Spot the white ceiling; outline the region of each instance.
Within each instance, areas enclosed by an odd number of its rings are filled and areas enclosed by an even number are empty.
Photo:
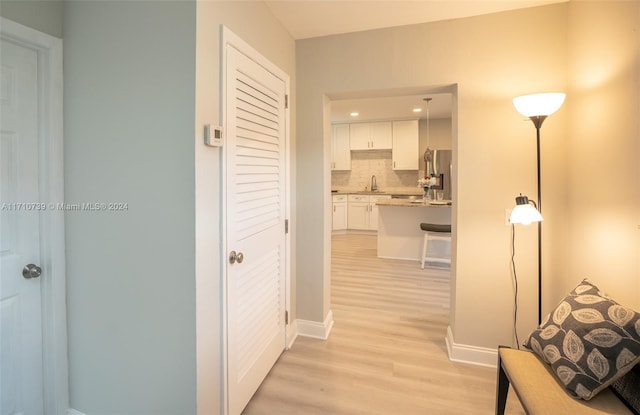
[[[332,123],[380,120],[393,120],[427,118],[427,104],[423,98],[432,98],[429,104],[429,119],[451,118],[451,94],[447,93],[434,94],[407,95],[369,98],[336,100],[331,101],[331,119]],[[350,114],[358,111],[358,116],[353,118]],[[420,108],[422,112],[413,112],[413,108]]]
[[[453,19],[569,1],[567,0],[265,0],[265,2],[275,16],[295,39],[301,39],[389,27]]]

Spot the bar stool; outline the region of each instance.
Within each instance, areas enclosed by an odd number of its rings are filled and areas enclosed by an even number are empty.
[[[426,257],[428,242],[430,240],[434,240],[451,241],[451,224],[441,224],[421,223],[420,226],[421,230],[425,232],[421,260],[421,269],[424,269],[425,263],[426,261],[431,262],[447,264],[451,264],[450,258],[440,258],[432,257],[428,258]]]

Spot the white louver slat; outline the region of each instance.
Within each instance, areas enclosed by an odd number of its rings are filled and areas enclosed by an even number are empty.
[[[279,140],[279,112],[277,95],[245,74],[238,72],[237,76],[235,101],[237,126],[237,158],[236,162],[237,166],[234,191],[236,195],[236,218],[239,239],[244,239],[276,225],[281,219],[280,193],[281,165],[281,144]]]

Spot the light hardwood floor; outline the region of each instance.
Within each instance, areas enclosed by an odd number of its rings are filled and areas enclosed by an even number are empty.
[[[298,337],[291,349],[284,352],[244,411],[245,415],[308,414],[494,414],[496,369],[450,362],[448,358],[444,339],[449,321],[449,271],[430,268],[421,270],[417,261],[384,260],[376,258],[376,237],[368,235],[335,235],[332,239],[332,309],[334,317],[334,327],[327,341]],[[507,414],[524,414],[515,396],[510,391]]]

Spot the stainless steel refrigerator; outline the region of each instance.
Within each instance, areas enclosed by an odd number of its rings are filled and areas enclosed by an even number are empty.
[[[443,196],[445,200],[451,200],[452,198],[451,184],[452,170],[452,150],[433,150],[433,154],[432,161],[428,161],[426,168],[427,168],[426,173],[438,177],[438,184],[432,188],[443,192]]]

